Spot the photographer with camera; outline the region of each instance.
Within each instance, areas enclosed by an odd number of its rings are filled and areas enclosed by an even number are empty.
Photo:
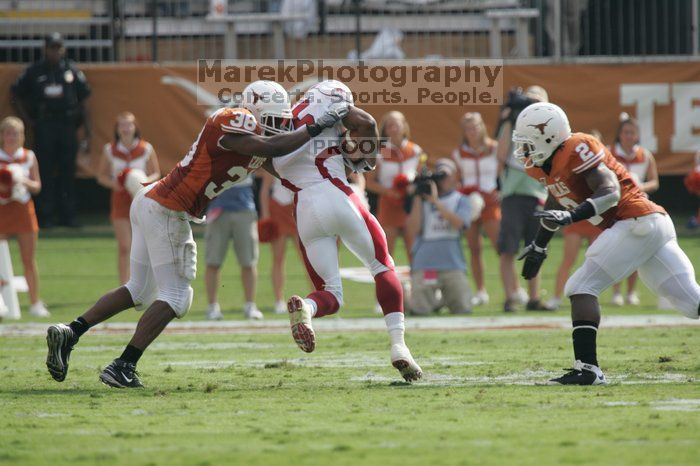
[[[511,138],[515,122],[521,111],[533,103],[549,101],[545,90],[539,86],[530,86],[524,91],[520,88],[512,89],[502,110],[496,132],[498,143],[497,156],[501,165],[500,183],[502,216],[498,241],[501,274],[506,298],[504,305],[504,312],[514,312],[516,304],[525,304],[528,311],[548,310],[539,298],[539,276],[529,280],[527,293],[519,285],[515,265],[515,258],[523,243],[527,245],[533,240],[539,226],[539,221],[533,215],[536,210],[541,210],[547,196],[546,188],[526,174],[522,163],[514,157]]]
[[[444,304],[452,314],[471,313],[471,291],[466,275],[466,264],[461,243],[464,231],[480,214],[484,204],[482,197],[477,192],[468,196],[457,191],[458,181],[456,164],[451,159],[442,158],[437,161],[434,173],[430,173],[427,169],[423,169],[414,182],[415,189],[407,224],[407,229],[415,238],[411,271],[412,290],[410,302],[410,309],[414,315],[426,315],[438,309]],[[442,302],[438,301],[436,294],[437,290],[441,290]]]

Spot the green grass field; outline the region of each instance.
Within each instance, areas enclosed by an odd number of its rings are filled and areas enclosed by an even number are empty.
[[[425,373],[425,381],[410,385],[403,383],[388,362],[388,339],[384,332],[319,332],[316,353],[300,353],[288,334],[165,334],[148,350],[138,366],[146,389],[121,391],[99,384],[98,371],[120,353],[130,335],[85,334],[73,355],[69,376],[62,385],[51,380],[44,366],[45,342],[40,334],[0,336],[0,464],[143,465],[277,465],[374,465],[397,464],[446,465],[523,464],[696,465],[700,456],[700,327],[604,328],[599,338],[599,357],[611,384],[604,387],[553,387],[536,385],[571,364],[570,330],[413,331],[406,338]],[[41,239],[38,256],[42,279],[42,296],[54,314],[51,319],[24,319],[31,322],[67,321],[77,316],[105,290],[116,285],[115,246],[110,237],[58,238]],[[224,269],[221,301],[228,318],[240,319],[241,293],[237,269],[231,254]],[[372,317],[373,295],[371,286],[346,282],[346,308],[340,311],[343,317]],[[492,304],[475,310],[475,317],[500,317],[502,300],[495,256],[489,251],[486,268]],[[262,247],[258,304],[268,312],[272,306],[268,247]],[[641,286],[642,308],[605,308],[605,314],[673,314],[656,310],[654,298]],[[288,255],[288,292],[307,289],[305,274],[294,255]],[[186,320],[203,320],[205,301],[202,273],[195,283],[195,303]],[[556,240],[544,271],[544,289],[551,289],[561,243]],[[680,244],[700,268],[700,240],[686,237]],[[128,311],[115,320],[134,322],[139,315]],[[344,251],[340,263],[350,266],[358,264]],[[565,318],[567,307],[554,314]],[[20,263],[13,245],[14,264]],[[266,319],[282,318],[266,312]],[[406,262],[399,252],[397,263]]]

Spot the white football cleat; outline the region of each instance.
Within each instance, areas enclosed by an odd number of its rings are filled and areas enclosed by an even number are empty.
[[[490,300],[490,298],[488,294],[485,290],[481,290],[476,293],[472,298],[471,302],[473,307],[474,306],[478,306],[485,305],[489,304]]]
[[[624,305],[624,301],[623,296],[619,293],[614,293],[611,299],[610,303],[615,306],[620,307]]]
[[[299,296],[295,295],[290,298],[287,303],[287,310],[289,314],[290,323],[293,339],[301,350],[308,353],[313,352],[315,348],[315,334],[311,322],[312,317],[311,310],[305,300]]]
[[[641,304],[638,296],[636,292],[632,292],[627,295],[626,300],[627,305],[638,306]]]
[[[244,315],[246,319],[253,320],[261,320],[264,318],[263,314],[257,307],[254,303],[247,303],[244,308]]]
[[[221,320],[223,319],[223,315],[221,311],[220,306],[218,303],[212,303],[214,304],[209,304],[206,314],[207,321],[208,320]]]
[[[31,316],[38,317],[47,317],[52,316],[48,310],[45,305],[42,301],[38,301],[30,306],[29,312]]]
[[[395,344],[391,348],[391,360],[392,364],[401,374],[405,381],[410,382],[419,380],[422,376],[422,370],[413,358],[407,346]]]

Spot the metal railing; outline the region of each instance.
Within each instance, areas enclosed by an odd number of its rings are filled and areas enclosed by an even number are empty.
[[[299,58],[433,58],[478,57],[559,60],[606,57],[698,57],[698,0],[238,0],[0,0],[0,62],[30,62],[41,56],[44,36],[53,31],[64,33],[69,57],[84,62],[190,61],[202,58],[238,58],[242,59]]]

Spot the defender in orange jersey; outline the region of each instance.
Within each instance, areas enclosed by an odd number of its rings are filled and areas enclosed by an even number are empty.
[[[136,363],[146,348],[162,331],[173,318],[185,316],[191,305],[193,294],[190,284],[196,273],[196,248],[189,222],[199,222],[209,202],[223,191],[244,180],[248,174],[261,166],[269,158],[283,156],[297,149],[327,128],[334,126],[349,110],[342,101],[330,108],[311,124],[290,133],[291,112],[288,94],[279,84],[269,81],[256,81],[244,90],[242,108],[222,108],[209,117],[187,155],[166,177],[135,194],[130,211],[132,234],[130,278],[127,284],[107,293],[95,305],[69,325],[59,324],[50,326],[47,333],[48,354],[47,367],[54,380],[63,381],[67,373],[69,356],[79,337],[92,326],[132,307],[146,309],[129,344],[120,357],[114,360],[100,375],[100,380],[110,386],[120,388],[142,386],[135,372]]]
[[[521,157],[530,176],[541,181],[550,193],[544,211],[534,213],[542,222],[536,238],[521,254],[520,259],[524,259],[523,278],[530,279],[537,275],[546,255],[546,247],[558,227],[586,220],[604,230],[588,249],[584,263],[568,280],[564,291],[571,301],[573,326],[574,368],[563,376],[550,380],[553,384],[574,385],[606,384],[605,376],[597,364],[596,339],[600,318],[599,294],[637,269],[640,277],[651,290],[667,299],[687,317],[697,319],[700,312],[700,285],[696,284],[693,266],[678,244],[673,224],[665,210],[644,196],[628,172],[598,140],[587,134],[571,132],[567,116],[558,106],[547,103],[538,103],[529,106],[519,115],[513,135],[517,156]]]

